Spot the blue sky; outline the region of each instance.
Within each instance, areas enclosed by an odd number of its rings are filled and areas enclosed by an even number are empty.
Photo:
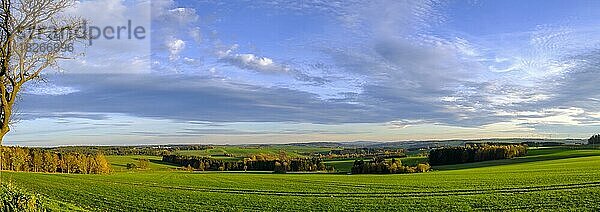
[[[39,146],[186,143],[208,143],[221,144],[372,140],[377,141],[503,137],[544,138],[584,138],[599,131],[600,123],[599,65],[600,41],[600,2],[594,1],[325,1],[316,0],[296,1],[278,0],[258,1],[154,1],[150,4],[146,1],[93,0],[80,2],[71,12],[85,17],[100,25],[120,23],[128,17],[151,29],[151,38],[143,41],[99,41],[78,60],[62,62],[62,70],[45,72],[49,83],[36,83],[27,88],[18,106],[19,120],[6,140],[8,144]],[[100,14],[89,14],[90,8],[108,12]]]

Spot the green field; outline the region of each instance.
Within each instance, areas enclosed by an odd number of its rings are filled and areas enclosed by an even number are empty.
[[[177,168],[177,166],[169,164],[166,164],[161,161],[162,157],[158,156],[134,156],[106,156],[108,161],[109,161],[114,172],[132,171],[127,169],[127,164],[130,163],[139,164],[138,159],[148,159],[150,163],[149,164],[149,169],[145,170],[135,170],[138,171],[168,171]]]
[[[81,175],[2,172],[2,181],[11,181],[18,186],[42,195],[53,201],[96,211],[173,211],[188,211],[291,210],[296,211],[316,210],[398,210],[403,211],[426,210],[544,210],[548,209],[563,210],[581,210],[600,211],[600,149],[589,149],[548,148],[530,150],[529,156],[515,159],[435,167],[433,172],[413,174],[383,175],[309,174],[223,173],[208,173],[172,171],[174,167],[151,159],[151,170],[129,171],[118,166],[134,160],[135,156],[110,157],[115,173],[108,175]]]
[[[285,152],[287,157],[294,158],[303,157],[307,157],[315,153],[327,153],[334,148],[301,146],[279,145],[273,145],[269,146],[216,146],[212,148],[201,150],[179,150],[174,152],[174,154],[181,155],[191,156],[210,157],[216,159],[228,161],[237,161],[259,154],[277,156],[283,151]]]

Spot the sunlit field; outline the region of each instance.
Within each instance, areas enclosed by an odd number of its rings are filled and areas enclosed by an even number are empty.
[[[544,209],[600,210],[600,149],[589,149],[546,148],[530,150],[529,156],[513,159],[434,167],[434,171],[428,173],[383,175],[313,174],[280,174],[174,171],[175,166],[161,163],[158,157],[150,157],[150,169],[131,171],[121,167],[141,156],[108,156],[115,173],[107,175],[84,175],[2,172],[2,181],[9,181],[32,192],[38,193],[55,202],[94,211],[119,210],[178,210],[182,211],[205,210],[350,210],[370,209],[411,211],[416,209],[423,210],[528,210]]]

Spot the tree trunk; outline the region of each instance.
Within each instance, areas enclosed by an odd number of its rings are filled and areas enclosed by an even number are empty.
[[[4,127],[0,129],[0,146],[4,145],[3,144],[3,141],[5,136],[10,130],[10,128],[6,127]]]

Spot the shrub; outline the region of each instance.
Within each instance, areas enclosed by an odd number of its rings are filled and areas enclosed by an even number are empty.
[[[127,169],[137,169],[138,167],[136,164],[132,163],[127,163],[126,165]]]
[[[139,160],[138,158],[138,162],[139,166],[137,166],[141,169],[148,169],[149,167],[149,160],[144,158],[140,158]]]
[[[15,187],[11,184],[2,184],[0,190],[0,211],[24,211],[29,212],[46,211],[40,200],[39,196],[28,193],[22,190]]]
[[[428,164],[425,164],[421,163],[423,164],[418,164],[416,167],[416,171],[419,172],[426,172],[430,170],[431,168],[432,167]]]

